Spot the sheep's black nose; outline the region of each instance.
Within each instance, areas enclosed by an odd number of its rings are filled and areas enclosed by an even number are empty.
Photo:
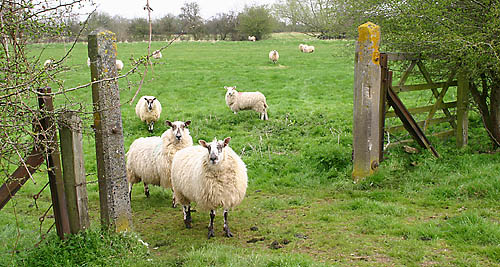
[[[181,139],[181,135],[176,135],[176,137],[179,141]]]
[[[212,156],[211,154],[210,159],[210,160],[214,162],[218,159],[217,158],[216,156]]]

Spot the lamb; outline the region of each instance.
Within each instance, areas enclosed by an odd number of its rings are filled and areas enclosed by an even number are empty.
[[[143,181],[145,194],[148,198],[150,196],[148,184],[158,185],[164,188],[172,188],[170,173],[171,165],[173,157],[176,152],[193,144],[192,138],[187,127],[190,125],[191,121],[184,122],[180,121],[171,122],[167,120],[166,123],[171,128],[164,132],[161,137],[156,136],[136,139],[131,145],[126,155],[127,157],[126,166],[127,178],[129,186],[129,195],[131,199],[132,188],[133,184]],[[175,199],[173,194],[172,206],[175,206]]]
[[[252,41],[255,42],[256,41],[256,37],[254,36],[248,36],[248,41]]]
[[[155,50],[152,55],[153,58],[156,59],[160,59],[162,58],[162,54],[160,50]]]
[[[277,50],[273,50],[269,52],[269,59],[274,63],[276,63],[277,62],[279,58],[279,54]]]
[[[121,71],[123,69],[124,65],[122,61],[117,59],[116,62],[116,67],[118,71]]]
[[[247,183],[248,178],[245,164],[241,159],[228,145],[231,138],[227,137],[222,141],[217,141],[216,137],[210,144],[203,140],[199,140],[200,146],[192,146],[181,150],[176,153],[173,159],[171,172],[172,184],[176,200],[183,205],[183,209],[184,221],[186,228],[191,228],[191,208],[190,203],[194,201],[201,210],[210,210],[210,223],[208,229],[208,238],[215,237],[213,226],[215,214],[215,209],[219,207],[223,207],[224,225],[223,229],[227,238],[233,236],[229,228],[227,219],[228,215],[228,211],[241,203],[246,193]]]
[[[315,51],[315,47],[313,46],[305,45],[302,51],[305,53],[313,53]]]
[[[229,108],[236,114],[239,110],[253,110],[260,113],[260,120],[268,120],[268,116],[267,111],[268,105],[267,105],[265,96],[260,92],[240,92],[236,91],[236,86],[231,87],[225,86],[224,87],[227,91],[225,97],[226,103]]]
[[[154,123],[157,122],[160,117],[162,109],[161,105],[157,98],[153,96],[142,96],[136,105],[135,110],[137,116],[144,122],[148,125],[148,131],[152,133],[153,131]]]

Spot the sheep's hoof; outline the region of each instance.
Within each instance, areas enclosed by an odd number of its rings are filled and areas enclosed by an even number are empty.
[[[212,238],[210,237],[215,237],[215,235],[213,229],[209,229],[208,232],[208,239]]]
[[[150,196],[150,192],[149,191],[145,191],[145,194],[148,199]]]
[[[225,236],[226,237],[233,237],[233,235],[230,231],[229,228],[224,228]]]
[[[186,228],[190,229],[191,227],[192,229],[191,220],[184,220],[184,221]]]

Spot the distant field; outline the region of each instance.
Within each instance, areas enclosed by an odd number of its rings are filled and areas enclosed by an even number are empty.
[[[149,73],[139,95],[154,95],[161,101],[163,108],[161,123],[155,125],[154,135],[159,135],[167,129],[163,120],[193,120],[190,129],[194,141],[232,136],[230,145],[242,158],[248,167],[249,184],[246,200],[228,215],[235,238],[223,238],[221,210],[216,214],[216,238],[206,239],[209,214],[198,212],[193,214],[193,229],[184,229],[181,208],[170,208],[171,191],[153,187],[150,198],[145,198],[141,184],[134,187],[132,201],[134,227],[139,236],[149,244],[150,256],[124,262],[125,265],[194,266],[313,266],[321,265],[364,266],[480,266],[500,264],[500,217],[498,201],[500,197],[500,155],[483,153],[490,148],[479,117],[472,112],[470,118],[470,146],[461,150],[455,149],[454,140],[431,140],[443,158],[435,159],[427,150],[417,154],[405,154],[399,146],[389,150],[377,174],[356,185],[351,181],[352,123],[354,41],[335,40],[327,41],[317,40],[299,33],[274,34],[272,39],[255,42],[176,42],[163,52],[163,56]],[[15,207],[21,232],[17,250],[29,250],[38,239],[39,217],[49,206],[50,195],[47,190],[38,201],[39,210],[34,210],[32,197],[45,183],[45,175],[37,175],[38,184],[29,182],[0,214],[1,257],[7,265],[15,264],[20,256],[9,256],[17,236]],[[269,106],[269,121],[261,121],[258,114],[250,111],[234,114],[224,105],[225,86],[235,86],[242,91],[260,91],[266,95]],[[126,103],[135,94],[140,77],[135,75],[120,81],[125,149],[137,138],[151,135],[135,115],[135,102],[131,105]],[[96,167],[91,118],[91,89],[85,88],[55,99],[58,106],[81,102],[86,109],[85,166],[89,181],[96,181]],[[89,82],[90,71],[86,64],[87,46],[78,43],[67,64],[72,69],[61,74],[66,88]],[[144,55],[147,43],[118,43],[118,58],[125,62],[124,72],[130,69],[129,58]],[[94,228],[99,226],[97,183],[87,185]],[[34,51],[45,48],[43,59],[60,56],[70,45],[55,44],[46,46],[36,45]],[[298,47],[301,42],[314,45],[317,50],[311,54],[300,53]],[[278,49],[280,56],[278,64],[272,64],[268,58],[269,50]],[[151,49],[158,49],[167,43],[154,42]],[[428,101],[417,95],[407,101]],[[278,249],[270,248],[274,240],[283,246]],[[246,242],[254,238],[264,240],[253,243]],[[47,229],[51,223],[49,219],[42,228]],[[116,263],[116,259],[110,258],[108,264]]]

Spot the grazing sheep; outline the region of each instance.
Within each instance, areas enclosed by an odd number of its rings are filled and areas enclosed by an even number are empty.
[[[47,68],[54,63],[53,62],[51,59],[47,59],[44,63],[44,68]]]
[[[279,57],[278,51],[274,50],[273,50],[269,52],[269,59],[274,63],[276,63],[278,61]]]
[[[150,194],[148,184],[159,185],[165,188],[172,188],[171,184],[170,173],[171,165],[174,154],[178,151],[186,147],[193,146],[192,138],[187,128],[191,121],[181,122],[183,121],[174,121],[176,122],[165,121],[171,128],[164,132],[161,137],[156,136],[136,139],[131,145],[126,155],[127,159],[126,166],[127,178],[129,185],[129,195],[131,198],[132,188],[133,184],[143,181],[145,194],[148,198]],[[175,206],[175,198],[173,198],[172,205]]]
[[[191,208],[190,203],[194,201],[201,210],[210,210],[210,223],[208,229],[208,239],[214,236],[213,224],[216,208],[221,207],[224,209],[224,230],[226,238],[234,236],[230,231],[227,219],[228,211],[241,203],[245,195],[247,186],[247,172],[245,164],[240,158],[228,145],[231,138],[227,137],[222,142],[215,139],[209,144],[203,140],[199,140],[200,146],[194,146],[183,149],[177,152],[173,159],[171,172],[172,184],[176,200],[183,205],[184,222],[187,228],[191,228]]]
[[[302,51],[305,53],[313,53],[315,51],[315,47],[313,46],[305,45]]]
[[[226,103],[229,108],[236,114],[239,110],[253,110],[261,114],[260,119],[264,120],[268,120],[268,116],[267,111],[268,105],[267,105],[265,96],[259,92],[240,92],[236,91],[236,86],[231,87],[225,86],[224,87],[227,91],[225,97]]]
[[[255,42],[256,41],[256,37],[254,36],[248,36],[248,40],[251,41]]]
[[[154,123],[159,119],[161,114],[162,108],[160,103],[155,96],[142,96],[136,105],[135,110],[137,116],[144,122],[148,125],[148,131],[153,132]]]
[[[152,55],[153,58],[156,59],[160,59],[162,58],[162,54],[160,50],[155,50]]]
[[[124,65],[122,61],[120,60],[116,60],[116,67],[118,71],[121,71],[123,69]]]

